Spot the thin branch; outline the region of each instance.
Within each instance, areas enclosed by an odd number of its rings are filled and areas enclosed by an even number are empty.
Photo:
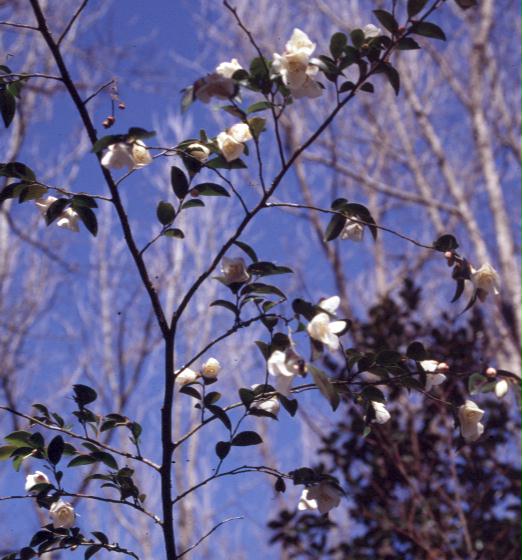
[[[60,36],[56,43],[58,48],[63,41],[75,22],[87,5],[89,0],[83,0],[71,19]]]
[[[225,524],[231,521],[236,520],[241,520],[245,517],[239,516],[234,517],[228,518],[220,522],[216,525],[208,532],[203,536],[194,544],[192,545],[184,551],[178,554],[177,558],[180,558],[197,547],[198,546],[215,531],[220,527]]]
[[[5,26],[18,28],[31,30],[34,31],[39,31],[39,28],[37,27],[25,24],[20,24],[15,22],[5,21],[0,21],[0,25],[4,25]]]
[[[83,104],[85,105],[100,93],[106,88],[110,86],[114,83],[114,79],[111,79],[110,81],[102,85],[93,93],[83,100]]]
[[[20,79],[29,78],[40,78],[58,81],[63,81],[62,77],[40,73],[29,73],[31,74],[23,73],[4,73],[0,75],[1,78],[16,78]]]

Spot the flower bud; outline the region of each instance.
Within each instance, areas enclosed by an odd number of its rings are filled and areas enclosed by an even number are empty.
[[[217,379],[220,369],[221,371],[221,366],[218,360],[214,358],[209,358],[203,365],[201,371],[202,375],[208,379]]]
[[[489,378],[495,378],[497,374],[497,370],[496,369],[492,367],[488,367],[485,373],[485,375]]]

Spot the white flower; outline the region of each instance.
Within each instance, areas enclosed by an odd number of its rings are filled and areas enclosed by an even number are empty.
[[[256,400],[251,404],[250,409],[262,410],[276,416],[278,415],[280,408],[280,404],[276,395],[271,397],[267,397],[261,400]],[[260,386],[259,384],[255,384],[251,386],[253,390]]]
[[[495,393],[498,399],[499,398],[503,398],[507,393],[509,388],[507,380],[503,379],[500,380],[495,383]]]
[[[354,221],[348,218],[344,227],[339,237],[343,240],[350,240],[358,242],[362,241],[364,236],[364,225]]]
[[[218,360],[211,357],[204,363],[202,367],[201,372],[203,376],[209,379],[217,379],[220,369],[221,371],[221,366]]]
[[[474,401],[466,400],[465,404],[460,406],[458,413],[462,437],[467,441],[472,442],[476,441],[484,431],[484,426],[480,421],[484,415],[484,411],[479,408]]]
[[[424,360],[419,362],[423,370],[427,373],[426,378],[425,391],[429,391],[435,386],[442,384],[447,378],[441,371],[448,371],[449,368],[447,364],[443,362],[439,363],[438,361],[434,360]]]
[[[176,373],[175,383],[182,387],[197,380],[199,376],[199,374],[190,368],[186,368]]]
[[[295,27],[290,39],[285,46],[286,53],[292,54],[295,53],[302,53],[309,57],[314,51],[316,47],[315,43],[310,40],[306,33],[301,30]]]
[[[76,211],[71,208],[66,208],[58,217],[56,221],[56,226],[63,228],[68,229],[74,232],[79,232],[79,224],[78,226],[79,216]],[[46,199],[39,198],[35,200],[35,204],[39,209],[42,215],[45,216],[48,209],[58,198],[51,196],[47,196]]]
[[[101,160],[101,164],[105,167],[115,169],[127,168],[128,171],[139,168],[144,167],[152,162],[152,158],[144,142],[140,140],[136,140],[131,143],[125,142],[121,142],[109,145],[106,152]]]
[[[288,397],[290,394],[290,387],[294,377],[296,374],[287,368],[286,359],[286,353],[279,350],[277,350],[272,353],[267,362],[268,372],[276,378],[275,386],[277,391],[283,395]]]
[[[374,410],[375,414],[375,421],[379,424],[384,424],[390,420],[391,416],[389,412],[386,408],[384,404],[376,401],[371,401],[371,404]]]
[[[322,87],[312,78],[317,74],[318,70],[317,66],[310,65],[310,57],[316,46],[308,37],[304,32],[296,28],[294,30],[290,40],[286,44],[286,49],[283,55],[274,53],[272,68],[272,72],[276,75],[280,75],[283,82],[290,90],[292,94],[295,98],[309,97],[312,98],[322,95]]]
[[[309,488],[305,488],[302,493],[298,505],[298,510],[313,510],[317,509],[322,514],[326,514],[332,509],[338,506],[343,495],[341,490],[329,482],[325,481],[313,486]]]
[[[190,155],[201,163],[205,163],[207,161],[210,154],[210,150],[204,145],[200,143],[192,143],[187,147],[187,151]]]
[[[493,292],[494,296],[499,294],[499,277],[497,272],[488,262],[476,270],[472,266],[471,271],[471,280],[476,290],[477,295],[482,302],[486,299],[489,292]]]
[[[238,159],[243,153],[245,148],[244,143],[252,138],[251,132],[249,126],[245,123],[237,123],[225,131],[220,133],[216,138],[216,141],[223,156],[228,162]]]
[[[225,78],[231,79],[234,73],[238,70],[244,69],[235,57],[229,62],[223,62],[219,64],[216,68],[216,73]]]
[[[238,142],[242,142],[243,143],[247,141],[252,139],[252,135],[248,124],[244,123],[237,123],[228,129],[227,132],[232,138]]]
[[[46,474],[40,471],[35,471],[34,474],[30,474],[26,476],[25,487],[25,492],[30,492],[33,487],[38,484],[50,484],[50,481]]]
[[[76,211],[71,208],[66,208],[62,213],[56,222],[56,226],[68,229],[75,232],[79,232],[79,226],[78,224],[79,216]]]
[[[74,526],[75,522],[75,512],[73,507],[69,503],[62,500],[53,503],[50,508],[50,514],[54,528],[63,528],[68,529]]]
[[[224,257],[222,260],[222,272],[224,276],[223,279],[224,283],[228,285],[238,283],[245,283],[250,279],[244,259],[240,257],[238,258],[232,258]]]
[[[382,30],[374,25],[372,24],[366,24],[362,29],[364,36],[365,39],[372,39],[378,37],[382,35]]]
[[[217,73],[207,75],[207,76],[198,80],[194,83],[194,97],[198,99],[204,103],[208,103],[212,97],[216,97],[220,99],[227,99],[233,97],[236,91],[236,83],[231,79],[223,76]]]
[[[332,350],[337,350],[339,347],[339,339],[337,335],[345,329],[348,324],[344,321],[331,321],[330,314],[334,314],[340,303],[340,299],[337,295],[323,300],[318,306],[326,311],[323,313],[319,313],[313,317],[307,327],[307,331],[310,337],[321,342],[326,345]]]

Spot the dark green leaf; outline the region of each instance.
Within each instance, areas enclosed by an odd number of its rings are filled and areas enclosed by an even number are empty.
[[[92,208],[97,208],[98,204],[94,198],[88,195],[82,194],[78,194],[73,196],[71,203],[73,208],[83,207]]]
[[[83,385],[79,384],[74,384],[73,388],[75,396],[74,399],[78,405],[83,406],[89,404],[97,399],[97,394],[95,390],[88,386]]]
[[[156,213],[158,219],[161,224],[165,226],[169,224],[174,220],[175,216],[175,210],[172,204],[164,201],[160,201],[157,206]]]
[[[346,218],[340,215],[336,214],[337,215],[333,215],[326,229],[324,239],[325,242],[331,241],[337,238],[341,233],[346,223]]]
[[[311,374],[314,382],[323,396],[327,399],[331,406],[333,411],[336,410],[340,402],[340,398],[338,393],[334,386],[330,382],[328,378],[324,372],[311,364],[308,365],[308,370]]]
[[[418,361],[422,361],[427,359],[427,354],[423,344],[417,341],[410,343],[407,349],[406,353],[407,357],[413,360]]]
[[[98,225],[96,216],[94,212],[90,208],[83,206],[78,206],[75,210],[78,214],[83,223],[88,231],[94,236],[96,236],[98,231]]]
[[[34,173],[29,167],[22,163],[18,162],[10,162],[5,164],[0,164],[0,175],[20,179],[27,182],[31,183],[37,181]]]
[[[30,432],[20,430],[11,433],[4,438],[8,443],[16,445],[24,445],[28,443],[32,435]]]
[[[421,22],[415,22],[411,27],[411,32],[415,34],[427,37],[445,41],[446,40],[446,36],[443,30],[438,26],[430,22],[423,21]]]
[[[95,544],[86,548],[84,555],[84,560],[87,560],[94,556],[96,553],[103,549],[102,545]]]
[[[35,551],[32,548],[28,547],[24,547],[24,548],[20,550],[20,560],[31,560],[31,559],[36,557],[37,555]]]
[[[455,251],[459,246],[458,242],[454,236],[449,234],[444,234],[434,241],[433,244],[434,249],[441,252],[451,251]]]
[[[116,461],[112,455],[106,452],[102,451],[96,451],[91,453],[91,457],[97,460],[103,462],[107,466],[115,470],[118,470],[118,465]]]
[[[234,241],[234,245],[235,245],[244,251],[250,258],[253,262],[258,262],[258,258],[256,253],[253,248],[249,245],[241,241]]]
[[[179,389],[179,392],[190,396],[198,400],[201,400],[201,396],[198,390],[194,387],[187,385],[184,386]]]
[[[330,44],[329,46],[331,54],[334,59],[340,58],[344,51],[344,50],[347,45],[347,37],[344,33],[338,32],[333,34],[330,40]]]
[[[93,531],[92,534],[95,538],[96,538],[103,544],[109,544],[109,540],[107,536],[102,532],[97,531]]]
[[[22,189],[19,195],[19,203],[25,202],[29,200],[34,200],[40,198],[49,191],[44,185],[36,184],[32,184]]]
[[[171,185],[175,194],[179,199],[183,199],[187,195],[189,188],[189,182],[184,172],[179,168],[175,166],[172,166],[170,175]]]
[[[1,113],[5,128],[8,128],[12,121],[15,115],[16,109],[16,100],[14,95],[9,92],[5,90],[0,90],[0,113]]]
[[[237,315],[237,309],[235,305],[231,302],[224,300],[219,299],[214,301],[210,304],[210,307],[214,306],[218,306],[223,307],[231,311],[236,315]]]
[[[30,546],[33,547],[52,539],[53,537],[53,533],[49,531],[45,530],[40,530],[35,533],[32,538],[30,542]]]
[[[234,160],[228,163],[220,154],[214,158],[206,163],[206,167],[213,169],[244,169],[248,167],[244,162],[239,159]]]
[[[362,390],[361,395],[366,401],[373,401],[381,403],[385,403],[386,401],[385,397],[381,390],[374,386],[367,386]]]
[[[74,467],[93,464],[94,463],[98,460],[94,458],[89,455],[80,455],[75,457],[69,462],[67,466],[70,467]]]
[[[255,398],[255,394],[254,394],[253,390],[245,388],[240,388],[238,392],[239,393],[239,397],[241,401],[246,408],[248,408]]]
[[[59,198],[50,205],[47,210],[45,216],[46,224],[49,225],[60,216],[65,209],[69,203],[69,199]]]
[[[296,413],[298,408],[298,401],[294,399],[289,399],[283,395],[279,394],[279,398],[280,402],[285,409],[290,415],[291,417],[295,416]]]
[[[391,350],[382,350],[377,354],[376,358],[376,362],[380,364],[387,365],[391,365],[396,364],[400,362],[402,358],[402,356],[399,352]]]
[[[426,4],[427,4],[428,0],[408,0],[407,7],[408,18],[412,18],[413,17],[422,11]]]
[[[457,279],[456,282],[456,288],[455,293],[451,301],[451,304],[455,302],[460,298],[464,291],[465,285],[465,281],[462,279]]]
[[[215,450],[216,454],[220,460],[223,460],[228,454],[230,450],[230,443],[228,442],[222,441],[218,441],[215,447]]]
[[[374,14],[382,25],[389,31],[394,34],[398,31],[399,26],[393,15],[391,13],[384,10],[373,10]]]
[[[224,410],[220,407],[216,405],[207,405],[207,409],[223,423],[226,428],[230,431],[232,430],[232,425],[230,420],[228,416]]]
[[[399,40],[399,41],[397,45],[398,50],[414,50],[419,49],[421,48],[419,44],[412,38],[408,37],[404,37]]]
[[[286,488],[286,485],[284,479],[280,477],[278,477],[275,482],[274,487],[275,491],[278,492],[282,493],[285,492]]]
[[[244,431],[237,434],[231,441],[231,445],[236,446],[249,446],[261,444],[263,441],[261,437],[256,432],[252,431]]]
[[[62,456],[64,448],[64,439],[59,435],[52,439],[48,447],[47,451],[47,455],[50,462],[55,465],[59,462]]]
[[[284,293],[278,288],[274,286],[258,282],[253,282],[255,283],[247,284],[242,290],[242,295],[254,293],[267,294],[276,295],[285,299],[287,298]]]
[[[6,460],[10,458],[12,453],[17,447],[12,445],[8,445],[6,446],[0,446],[0,461],[2,461]]]
[[[184,239],[185,236],[182,230],[178,228],[170,228],[163,232],[163,235],[167,237],[177,238],[180,239]]]
[[[204,196],[221,196],[230,197],[229,193],[223,186],[210,182],[206,182],[195,186],[193,190],[199,195]]]
[[[154,131],[149,131],[145,129],[138,127],[132,127],[128,129],[127,135],[127,139],[131,140],[138,139],[146,139],[154,137],[157,133]]]
[[[398,95],[400,91],[400,77],[398,72],[391,64],[387,63],[382,63],[383,70],[387,77],[389,82],[394,90],[395,94]]]
[[[120,134],[121,135],[108,135],[101,138],[96,141],[93,146],[91,151],[94,153],[98,153],[104,149],[106,149],[109,145],[121,142],[125,140],[125,136]]]
[[[193,199],[187,201],[182,204],[181,209],[186,209],[196,207],[204,207],[205,205],[203,201],[197,199]]]
[[[374,86],[370,82],[366,82],[360,86],[360,90],[363,91],[371,93],[374,93]]]
[[[247,114],[250,114],[268,109],[273,105],[269,102],[265,101],[259,101],[249,106],[246,111]]]
[[[360,29],[355,29],[351,31],[350,36],[353,45],[356,49],[360,49],[364,43],[365,39],[364,32]]]
[[[343,93],[351,91],[354,89],[355,85],[352,81],[346,81],[340,86],[339,91],[341,93]]]
[[[252,264],[248,267],[248,272],[251,274],[262,276],[276,275],[280,274],[293,273],[292,269],[284,266],[278,266],[270,262],[264,261],[259,261]]]

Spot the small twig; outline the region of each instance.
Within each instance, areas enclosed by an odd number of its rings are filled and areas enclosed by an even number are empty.
[[[196,543],[192,545],[184,551],[178,554],[177,558],[181,558],[186,554],[196,548],[200,544],[215,531],[221,526],[231,521],[236,520],[240,520],[244,519],[241,515],[236,517],[232,517],[224,520],[220,522],[216,525],[207,533],[199,539]]]
[[[63,81],[60,76],[51,75],[40,73],[16,73],[6,73],[0,74],[0,78],[16,78],[20,79],[29,78],[40,78],[59,81]]]
[[[4,25],[5,26],[18,28],[31,30],[34,31],[39,31],[38,27],[33,26],[25,24],[21,24],[13,22],[7,21],[0,21],[0,25]]]
[[[56,42],[56,45],[59,47],[61,43],[64,39],[72,27],[74,23],[86,6],[89,0],[83,0],[81,4],[78,8],[69,22],[60,36]]]
[[[106,83],[101,86],[93,93],[83,100],[83,104],[85,105],[91,100],[104,90],[106,88],[110,86],[114,83],[114,79],[111,79],[110,81]]]

